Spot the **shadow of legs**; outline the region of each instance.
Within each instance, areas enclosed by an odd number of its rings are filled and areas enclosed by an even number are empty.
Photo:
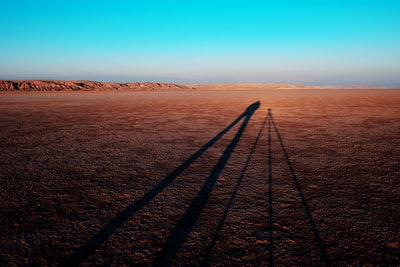
[[[272,118],[271,111],[272,110],[268,109],[268,115],[267,113],[268,121],[268,183],[269,187],[268,192],[268,204],[269,206],[268,211],[269,217],[268,222],[269,234],[268,238],[269,244],[269,266],[273,267],[274,263],[274,257],[273,252],[274,248],[273,231],[273,214],[272,195],[273,191],[272,190],[272,184],[273,186],[272,179],[272,147],[271,128],[271,124]]]
[[[132,204],[128,206],[117,215],[109,222],[89,240],[76,250],[66,259],[59,264],[62,266],[75,266],[79,264],[83,261],[97,249],[103,243],[125,222],[133,215],[147,204],[154,198],[177,177],[197,159],[209,148],[212,146],[223,136],[245,117],[248,118],[250,112],[251,114],[261,105],[257,102],[249,106],[242,114],[223,130],[214,137],[178,167],[168,175],[143,196]]]

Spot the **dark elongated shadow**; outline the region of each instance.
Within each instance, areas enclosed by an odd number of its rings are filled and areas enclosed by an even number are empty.
[[[306,200],[301,187],[298,179],[296,175],[292,164],[290,160],[286,149],[279,131],[277,127],[271,112],[269,112],[269,116],[272,123],[277,136],[281,147],[289,168],[296,188],[298,192],[302,202],[305,212],[307,216],[315,237],[318,246],[320,251],[320,255],[321,261],[325,263],[327,266],[331,266],[330,260],[326,252],[326,250],[319,233],[319,231],[314,221],[308,204]]]
[[[269,204],[268,212],[269,216],[268,220],[269,236],[268,234],[269,247],[268,252],[269,250],[269,266],[274,266],[274,245],[273,230],[274,232],[273,223],[273,204],[272,199],[273,201],[272,195],[273,191],[272,188],[273,184],[272,175],[272,147],[271,128],[271,124],[272,118],[271,109],[268,109],[268,115],[267,113],[268,121],[268,183],[269,187],[268,192],[268,206]]]
[[[235,198],[236,198],[237,192],[243,179],[247,169],[258,143],[265,126],[268,118],[268,114],[265,118],[254,143],[252,147],[249,155],[245,163],[244,167],[238,180],[236,184],[233,192],[229,201],[226,206],[222,217],[219,223],[215,232],[214,232],[212,240],[208,248],[207,253],[201,265],[202,266],[206,266],[211,256],[212,251],[214,248],[217,240],[218,240],[220,232],[222,229],[225,223],[227,216]]]
[[[169,266],[171,265],[176,254],[180,249],[189,235],[206,204],[217,179],[220,175],[232,153],[239,141],[252,115],[260,107],[260,102],[256,102],[248,107],[244,114],[244,119],[238,131],[211,172],[205,183],[192,202],[176,226],[160,251],[153,262],[152,266]]]
[[[229,131],[245,117],[247,122],[251,114],[259,107],[260,103],[256,102],[251,105],[236,119],[223,130],[209,141],[178,167],[168,175],[143,196],[132,204],[128,206],[118,214],[90,239],[66,259],[59,264],[62,266],[77,266],[96,250],[103,243],[119,228],[133,215],[146,205],[174,180],[209,148],[214,145],[217,141]]]

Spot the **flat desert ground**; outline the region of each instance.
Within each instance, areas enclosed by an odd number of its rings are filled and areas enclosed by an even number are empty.
[[[307,90],[197,90],[137,92],[9,92],[0,94],[0,266],[43,266],[66,265],[99,266],[199,266],[400,266],[400,90]]]

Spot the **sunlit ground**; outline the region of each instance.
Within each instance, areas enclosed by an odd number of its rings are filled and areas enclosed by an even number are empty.
[[[166,263],[178,266],[207,264],[214,266],[250,265],[341,266],[400,265],[400,208],[400,92],[396,90],[305,90],[201,91],[109,93],[17,93],[0,95],[0,262],[5,265],[80,264],[87,265],[146,265]]]

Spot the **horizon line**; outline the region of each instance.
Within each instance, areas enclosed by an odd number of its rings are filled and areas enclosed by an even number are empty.
[[[150,80],[144,80],[140,79],[127,81],[97,80],[91,79],[73,79],[71,78],[65,79],[41,78],[37,77],[39,78],[17,79],[0,78],[0,81],[23,82],[41,81],[44,82],[83,82],[106,83],[128,84],[131,83],[151,83],[172,84],[192,86],[209,86],[213,85],[226,86],[242,86],[251,85],[255,86],[257,85],[261,86],[264,85],[287,86],[306,87],[303,89],[312,88],[331,88],[333,89],[338,88],[361,89],[400,89],[400,85],[396,86],[396,85],[391,86],[379,84],[358,83],[336,84],[331,83],[311,84],[304,83],[286,82],[219,82],[178,82],[158,80],[148,79]]]

